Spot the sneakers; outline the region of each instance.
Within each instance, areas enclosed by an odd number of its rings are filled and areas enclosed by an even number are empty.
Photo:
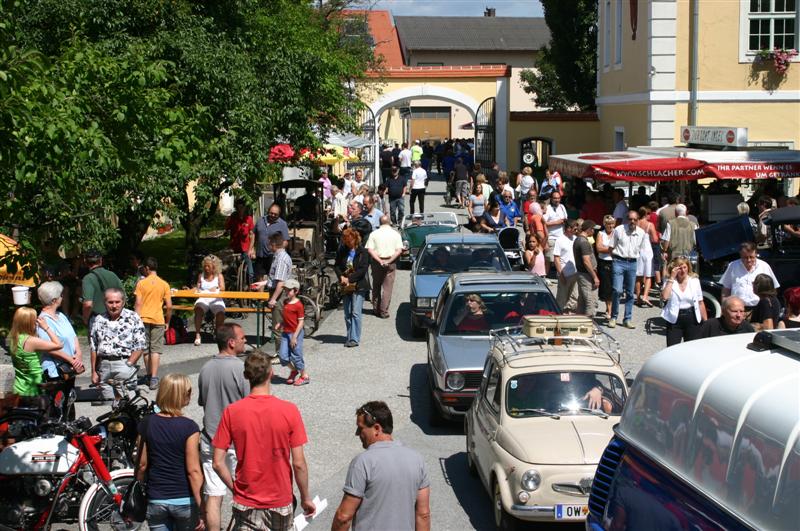
[[[353,340],[349,340],[343,345],[346,347],[356,347],[360,344],[359,343]]]
[[[159,385],[159,378],[157,377],[151,377],[149,380],[149,389],[152,390],[157,390]]]
[[[306,375],[307,376],[301,376],[294,380],[293,386],[301,386],[310,383],[310,377]]]
[[[612,318],[608,320],[607,327],[610,328],[615,328],[617,323],[615,319]]]
[[[629,320],[627,320],[623,322],[623,326],[626,328],[630,329],[634,329],[637,327]]]

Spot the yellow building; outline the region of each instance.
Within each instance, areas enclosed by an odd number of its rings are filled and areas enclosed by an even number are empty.
[[[777,72],[772,59],[760,60],[757,53],[760,49],[797,48],[800,23],[799,2],[792,0],[599,0],[598,5],[598,67],[597,106],[600,123],[599,149],[607,151],[642,145],[671,146],[682,144],[680,129],[682,125],[741,127],[748,129],[748,144],[753,145],[772,145],[800,149],[800,57],[795,57],[784,75]]]

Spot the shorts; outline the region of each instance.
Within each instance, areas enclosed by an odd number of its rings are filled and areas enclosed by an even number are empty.
[[[554,249],[556,238],[550,237],[548,239],[548,248],[545,252],[545,259],[549,262],[554,262]]]
[[[292,504],[282,507],[265,509],[253,508],[234,502],[233,507],[234,530],[259,531],[289,531],[293,526],[294,517]]]
[[[162,353],[165,339],[165,325],[152,324],[144,323],[146,335],[147,344],[144,350],[144,353]]]
[[[200,442],[200,446],[201,460],[204,478],[204,484],[203,493],[208,496],[225,496],[228,491],[226,486],[214,470],[212,465],[213,459],[213,448],[205,436],[201,433]],[[226,463],[234,478],[237,462],[235,451],[232,449],[228,449],[226,457]]]
[[[468,181],[463,180],[459,180],[455,182],[455,193],[456,197],[465,197],[469,198],[470,193],[469,189],[469,185]]]
[[[217,298],[200,298],[195,302],[195,307],[202,309],[204,313],[210,310],[214,315],[224,312],[226,307],[223,299]]]

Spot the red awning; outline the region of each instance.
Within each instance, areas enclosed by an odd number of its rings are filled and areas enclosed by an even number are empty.
[[[593,153],[569,155],[554,155],[549,158],[550,168],[568,176],[616,181],[620,180],[637,182],[687,180],[702,178],[706,176],[704,170],[705,162],[699,160],[686,158],[657,156],[628,152],[610,152],[606,153]]]

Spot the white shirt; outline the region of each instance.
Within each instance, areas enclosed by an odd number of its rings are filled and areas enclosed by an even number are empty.
[[[341,190],[334,198],[334,216],[336,217],[340,216],[346,219],[347,215],[347,200],[343,192]]]
[[[543,217],[544,222],[547,223],[558,220],[562,220],[562,224],[558,225],[548,226],[547,229],[549,234],[549,238],[557,238],[563,235],[563,223],[567,218],[567,213],[564,205],[560,204],[557,208],[553,208],[552,204],[548,204]]]
[[[389,225],[381,225],[378,229],[371,232],[364,247],[369,250],[374,250],[379,257],[383,259],[387,259],[391,257],[403,247],[402,239],[399,233]]]
[[[613,214],[613,218],[623,220],[623,224],[627,218],[627,214],[629,210],[627,205],[623,199],[616,204]]]
[[[756,306],[759,302],[759,298],[753,291],[753,281],[757,275],[763,273],[769,275],[773,280],[776,289],[780,286],[770,266],[766,262],[756,259],[756,263],[751,271],[747,271],[741,259],[730,263],[727,268],[720,281],[723,286],[731,291],[731,295],[741,298],[746,306]]]
[[[554,256],[560,257],[562,267],[561,272],[565,277],[570,277],[577,273],[574,256],[573,248],[575,236],[569,237],[563,234],[557,238],[554,247]]]
[[[690,277],[687,283],[686,290],[682,291],[677,280],[672,282],[672,292],[663,309],[661,315],[667,322],[674,324],[677,322],[678,314],[681,309],[694,308],[696,320],[699,324],[701,317],[699,302],[703,300],[702,288],[699,279],[694,277]]]
[[[629,223],[625,223],[616,227],[612,234],[611,245],[613,248],[613,255],[619,257],[629,259],[636,259],[646,246],[650,245],[649,239],[646,234],[640,227],[636,226],[634,230],[630,232],[628,231]]]
[[[412,184],[412,189],[422,189],[426,188],[425,181],[427,178],[427,172],[421,167],[414,169],[411,176]]]
[[[399,164],[400,167],[410,167],[412,159],[412,152],[408,149],[404,149],[398,154]]]
[[[597,234],[602,244],[606,247],[612,246],[611,245],[613,235],[613,231],[609,234],[603,230],[602,230]],[[598,253],[598,258],[601,260],[612,260],[611,253]]]
[[[350,196],[354,193],[353,190],[353,184],[355,184],[355,180],[353,179],[349,179],[345,178],[343,181],[343,187],[342,191],[345,197],[349,197]]]
[[[521,179],[519,184],[520,192],[520,197],[526,198],[530,190],[533,186],[535,182],[532,176],[524,174]]]

